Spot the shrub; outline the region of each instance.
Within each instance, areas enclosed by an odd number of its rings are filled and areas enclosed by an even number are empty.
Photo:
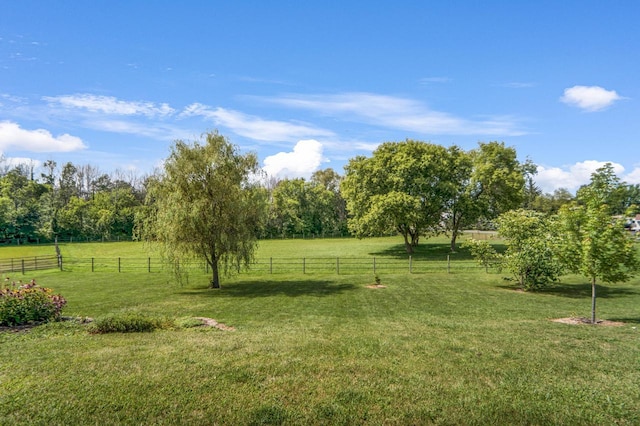
[[[53,294],[53,289],[38,286],[34,280],[27,284],[22,284],[13,282],[8,286],[0,289],[0,325],[10,326],[21,325],[29,323],[46,322],[60,319],[61,313],[63,308],[67,302],[61,295]]]
[[[111,314],[97,318],[89,326],[89,332],[94,334],[117,333],[140,332],[149,332],[158,329],[174,328],[174,322],[165,318],[152,317],[138,312],[125,312],[123,313]]]

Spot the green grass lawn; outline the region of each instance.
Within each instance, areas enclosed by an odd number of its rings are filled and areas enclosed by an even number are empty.
[[[223,281],[223,290],[209,290],[205,274],[195,276],[181,286],[164,273],[55,271],[39,272],[28,276],[64,295],[69,301],[64,314],[93,317],[130,310],[170,317],[205,316],[234,327],[236,331],[196,328],[125,334],[90,335],[84,326],[69,322],[46,324],[24,332],[0,332],[0,424],[513,424],[640,424],[640,280],[599,288],[598,318],[626,322],[620,327],[558,324],[552,318],[590,315],[590,286],[580,277],[568,277],[558,286],[542,293],[518,293],[501,276],[478,268],[472,271],[381,273],[383,288],[371,289],[373,273],[243,274]],[[261,243],[259,256],[304,257],[375,256],[387,259],[404,256],[398,238],[364,240],[269,241]],[[141,255],[142,245],[106,243],[64,245],[62,255],[104,257]],[[415,256],[426,260],[446,255],[446,240],[427,240]]]

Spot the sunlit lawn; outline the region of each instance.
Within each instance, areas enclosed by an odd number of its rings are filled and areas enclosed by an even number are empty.
[[[194,275],[188,284],[178,285],[167,273],[127,272],[40,272],[28,276],[64,295],[70,301],[64,314],[93,317],[132,309],[161,317],[205,316],[235,327],[235,331],[195,328],[132,334],[89,335],[83,326],[68,322],[47,324],[22,333],[0,332],[0,424],[572,424],[640,424],[640,296],[639,281],[599,288],[598,318],[626,322],[620,327],[580,326],[555,323],[549,319],[573,316],[588,316],[590,308],[589,286],[581,277],[570,277],[553,289],[540,293],[517,293],[501,275],[478,269],[470,272],[384,273],[379,276],[386,288],[370,289],[373,273],[353,274],[243,274],[223,281],[223,290],[209,290],[205,274]],[[321,256],[403,256],[399,239],[346,240],[270,241],[261,243],[259,256],[306,257]],[[126,257],[142,253],[141,245],[63,245],[64,256]],[[446,239],[422,246],[416,256],[446,255]]]

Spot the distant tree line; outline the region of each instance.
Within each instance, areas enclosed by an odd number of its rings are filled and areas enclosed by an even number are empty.
[[[535,184],[536,165],[528,161],[518,162],[515,149],[498,142],[480,143],[477,149],[465,151],[456,146],[448,147],[417,141],[408,141],[382,143],[370,157],[359,156],[349,160],[343,176],[331,168],[317,171],[309,178],[278,179],[269,177],[260,181],[259,192],[264,209],[257,231],[258,238],[272,238],[386,235],[398,233],[404,237],[409,253],[422,237],[446,232],[450,237],[453,250],[460,231],[470,228],[493,229],[494,220],[501,214],[512,209],[523,208],[549,214],[557,213],[565,205],[577,199],[567,189],[561,189],[545,194]],[[97,166],[68,163],[61,165],[49,160],[37,169],[32,163],[13,166],[0,157],[0,243],[11,243],[62,240],[133,238],[136,227],[150,211],[153,200],[148,197],[149,186],[163,171],[140,176],[134,171],[102,172]],[[621,184],[611,196],[612,213],[618,215],[628,213],[631,206],[640,205],[640,185]]]

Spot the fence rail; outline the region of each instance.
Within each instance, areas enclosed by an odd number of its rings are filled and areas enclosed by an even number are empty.
[[[60,267],[59,260],[56,255],[51,255],[49,256],[41,256],[18,258],[0,259],[0,273],[14,273],[19,272],[23,274],[28,271],[55,269]]]
[[[372,257],[311,257],[289,258],[279,257],[257,258],[250,264],[249,269],[241,269],[240,274],[257,275],[291,273],[314,274],[325,274],[392,273],[400,272],[419,273],[447,272],[449,273],[471,271],[480,268],[475,261],[467,259],[461,260],[454,260],[447,256],[440,259],[416,259],[412,257],[402,258]],[[64,258],[63,269],[67,271],[102,272],[136,272],[159,273],[168,271],[167,265],[158,257],[137,258],[113,257],[111,258]],[[206,274],[210,273],[210,268],[206,263],[193,261],[179,263],[181,269],[189,272]]]

